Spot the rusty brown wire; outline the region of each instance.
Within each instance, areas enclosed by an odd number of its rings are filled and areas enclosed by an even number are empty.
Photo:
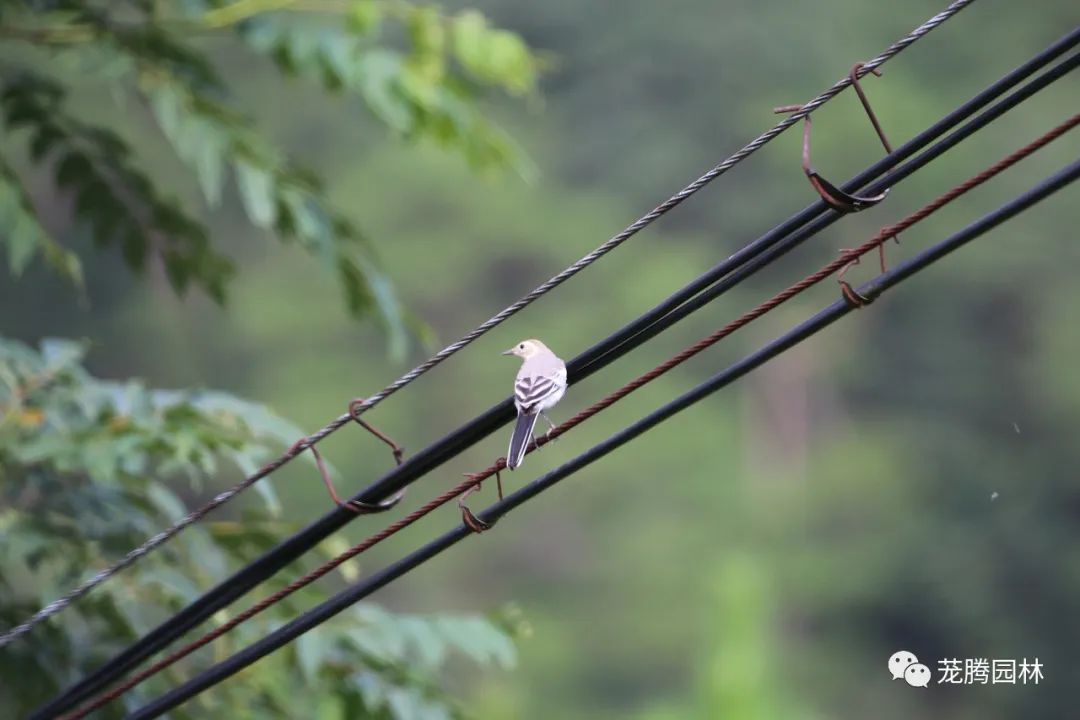
[[[849,77],[853,87],[859,99],[887,154],[892,153],[892,147],[861,85],[859,72],[864,68],[864,63],[859,62],[854,64],[849,73]],[[882,73],[879,69],[875,68],[868,72],[878,77],[882,77]]]
[[[804,116],[803,141],[801,161],[802,168],[811,185],[825,203],[839,212],[852,213],[867,209],[879,203],[887,197],[888,189],[872,196],[860,196],[848,193],[826,179],[813,166],[811,160],[811,136],[812,124],[810,115]],[[869,120],[887,152],[891,152],[891,146],[861,84],[859,77],[865,65],[861,62],[855,64],[849,72],[849,79]],[[803,105],[788,105],[774,108],[774,113],[791,113],[803,110]],[[866,71],[880,77],[881,73],[876,67]],[[884,271],[884,254],[882,250],[882,271]]]
[[[289,453],[300,453],[307,447],[314,457],[317,469],[332,501],[340,507],[358,514],[374,514],[384,512],[393,508],[403,499],[406,489],[404,488],[389,498],[379,503],[366,503],[359,500],[343,501],[337,493],[322,455],[315,445],[308,443],[306,438],[301,438],[289,449]],[[358,397],[349,403],[349,416],[367,431],[390,447],[396,464],[400,466],[403,461],[404,447],[360,417],[360,409],[367,400]]]
[[[834,210],[847,214],[861,211],[880,203],[889,194],[887,189],[874,196],[860,196],[846,192],[823,177],[813,166],[811,160],[811,136],[812,122],[809,115],[805,115],[804,120],[801,166],[811,185],[825,203]],[[800,112],[802,106],[790,105],[773,108],[776,113]]]
[[[755,307],[738,318],[690,346],[655,368],[633,380],[594,404],[584,409],[531,444],[526,452],[535,451],[645,385],[832,275],[841,271],[854,261],[877,248],[893,236],[912,227],[943,207],[1027,157],[1080,124],[1080,114],[1076,114],[1042,136],[998,161],[983,171],[956,186],[896,223],[881,228],[872,238],[855,248],[844,250],[839,257]],[[432,500],[259,602],[225,623],[126,680],[70,714],[62,716],[61,720],[78,720],[115,699],[142,682],[216,639],[300,589],[324,576],[344,563],[406,528],[452,500],[468,492],[506,467],[504,458],[499,458],[490,466],[476,473],[468,473],[465,480]],[[462,509],[477,523],[475,528],[464,518],[467,526],[476,533],[487,530],[491,525],[476,518],[462,502]],[[845,299],[855,307],[862,307],[868,301],[852,290],[854,297],[844,292]]]
[[[855,63],[849,73],[853,87],[867,116],[880,140],[887,155],[892,153],[893,147],[882,127],[881,123],[872,107],[859,79],[860,73],[864,66],[864,62]],[[884,273],[887,269],[885,243],[878,246],[880,272]],[[840,284],[845,293],[854,293],[850,285],[841,280]],[[880,69],[875,68],[868,71],[879,78],[882,74]],[[900,237],[898,233],[892,238],[896,243],[900,244]]]
[[[873,196],[859,196],[848,193],[826,179],[813,166],[811,160],[811,120],[808,114],[804,119],[803,143],[801,161],[801,166],[811,185],[825,203],[838,212],[847,213],[858,212],[878,204],[886,198],[889,192],[888,188]],[[876,114],[860,81],[860,74],[865,66],[864,62],[854,63],[849,73],[849,79],[867,117],[887,154],[892,153],[892,146]],[[849,268],[845,267],[838,282],[845,297],[857,297],[850,284],[842,279],[842,275]],[[884,242],[878,246],[880,272],[885,272],[887,268],[885,247]],[[775,108],[774,113],[787,113],[796,112],[802,109],[802,105],[790,105]],[[880,77],[882,73],[879,69],[873,68],[865,72]],[[900,237],[898,233],[892,237],[896,243],[900,243]]]
[[[361,416],[368,401],[366,398],[356,398],[349,403],[348,409],[351,418],[373,435],[389,446],[395,459],[397,465],[401,465],[403,460],[404,447],[396,442],[384,433],[371,425],[365,420]]]

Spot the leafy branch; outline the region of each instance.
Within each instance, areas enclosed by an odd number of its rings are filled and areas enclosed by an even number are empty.
[[[18,177],[7,161],[0,157],[0,240],[7,244],[9,269],[17,277],[22,273],[37,254],[42,254],[50,266],[69,279],[79,288],[83,287],[82,267],[77,255],[56,242],[41,225],[29,196],[21,185]]]
[[[185,477],[194,488],[215,470],[219,458],[249,468],[262,461],[269,448],[289,445],[301,432],[261,406],[219,392],[154,390],[138,382],[117,383],[92,377],[83,367],[86,344],[62,340],[45,340],[38,349],[0,337],[0,545],[0,625],[9,627],[188,510],[174,487],[154,477]],[[294,652],[271,657],[244,683],[231,683],[177,713],[178,718],[251,716],[253,707],[264,707],[273,717],[309,717],[311,698],[342,705],[345,717],[442,718],[461,716],[439,678],[456,653],[479,665],[509,667],[515,662],[514,626],[476,616],[403,616],[363,603],[297,643]],[[280,508],[268,479],[258,483],[269,514],[240,514],[235,521],[202,523],[191,528],[36,631],[35,642],[13,644],[0,653],[0,676],[37,678],[6,698],[13,716],[23,716],[80,669],[90,669],[162,620],[165,613],[194,601],[206,587],[281,540]],[[223,652],[249,643],[298,610],[283,603],[221,639]],[[144,702],[192,671],[189,666],[170,670],[136,690],[129,701]],[[314,587],[305,590],[303,605],[323,599],[327,590]],[[205,667],[213,657],[193,656],[194,667]]]
[[[181,293],[194,281],[218,301],[224,300],[225,284],[234,271],[231,261],[214,251],[201,224],[184,212],[176,201],[162,197],[148,177],[132,164],[129,145],[111,130],[88,124],[68,114],[61,86],[39,75],[25,74],[0,88],[0,111],[10,132],[26,127],[30,132],[29,150],[35,162],[54,161],[56,185],[73,193],[76,218],[89,226],[95,242],[102,247],[118,243],[129,266],[136,271],[144,269],[149,251],[161,258],[172,286]],[[12,235],[7,236],[10,248],[33,241],[45,252],[50,244],[41,236]]]
[[[247,47],[270,58],[280,72],[314,81],[329,92],[356,94],[380,121],[405,141],[428,141],[461,153],[472,166],[482,169],[512,167],[526,178],[534,171],[509,137],[483,116],[479,104],[483,89],[496,88],[516,97],[534,97],[542,63],[516,35],[490,26],[475,10],[446,14],[435,7],[398,0],[299,1],[239,0],[207,9],[203,3],[181,4],[179,17],[158,17],[155,3],[119,3],[109,8],[68,0],[52,4],[56,12],[0,9],[0,35],[22,40],[71,66],[89,69],[108,62],[107,82],[122,94],[133,92],[144,101],[171,147],[191,170],[208,208],[220,205],[230,172],[249,222],[285,241],[295,241],[339,279],[348,311],[357,317],[375,314],[388,331],[392,355],[401,356],[406,344],[405,326],[419,324],[404,311],[379,265],[373,243],[329,200],[323,183],[258,131],[252,119],[229,105],[229,92],[209,56],[190,43],[205,34],[241,38]],[[75,211],[100,248],[119,244],[130,267],[141,270],[150,254],[161,258],[172,286],[180,293],[193,283],[221,302],[236,268],[216,249],[199,219],[165,196],[139,167],[135,150],[111,130],[90,125],[66,107],[63,87],[40,73],[23,73],[4,88],[8,128],[29,128],[31,158],[39,163],[52,153],[57,184],[76,195]],[[4,237],[20,271],[36,253],[76,266],[43,231],[11,165],[3,165],[0,178],[0,227],[19,226],[18,237]],[[402,32],[388,32],[392,23]]]

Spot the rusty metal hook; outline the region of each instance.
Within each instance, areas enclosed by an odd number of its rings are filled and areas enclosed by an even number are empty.
[[[802,160],[802,168],[812,186],[826,204],[841,213],[850,213],[862,211],[879,203],[888,196],[888,188],[875,196],[861,196],[848,193],[830,182],[814,169],[811,162],[811,132],[812,122],[809,113],[803,116],[804,123]],[[891,147],[872,108],[859,82],[859,73],[864,67],[864,63],[857,63],[851,70],[849,76],[863,107],[883,144],[887,152],[891,152]],[[773,109],[777,113],[789,113],[804,110],[804,105],[789,105]],[[867,72],[880,76],[878,69],[872,69]]]
[[[367,399],[361,398],[356,398],[349,403],[349,414],[353,420],[390,447],[397,465],[401,465],[404,451],[404,447],[400,445],[388,436],[371,425],[361,418],[361,413],[360,408]]]
[[[860,264],[860,257],[854,249],[841,249],[841,259],[850,259],[837,273],[837,281],[840,286],[842,295],[855,308],[861,308],[873,301],[872,300],[854,289],[850,283],[843,278],[848,270],[856,265]]]
[[[357,500],[344,501],[340,499],[330,478],[328,469],[322,456],[315,445],[307,445],[306,449],[310,450],[314,457],[318,471],[332,499],[338,506],[358,514],[372,514],[384,512],[391,509],[397,505],[405,495],[405,489],[401,490],[390,498],[379,503],[368,503]],[[302,450],[308,439],[303,437],[290,448],[291,453],[298,449]]]
[[[893,148],[884,131],[877,116],[870,104],[866,94],[861,85],[859,74],[864,67],[865,63],[857,62],[850,70],[849,77],[859,99],[886,153],[891,154]],[[884,273],[886,269],[886,252],[884,242],[878,247],[880,271]],[[881,77],[881,72],[875,68],[868,71],[878,77]],[[900,244],[900,237],[897,233],[892,236],[895,243]]]
[[[293,445],[290,452],[309,448],[314,456],[319,473],[332,499],[338,506],[358,514],[368,514],[385,512],[398,504],[405,495],[406,489],[402,489],[386,500],[378,503],[368,503],[358,500],[343,501],[336,491],[323,458],[314,445],[309,443],[309,438],[302,438]],[[390,447],[396,464],[400,466],[403,461],[404,448],[384,433],[360,418],[360,407],[364,401],[362,397],[349,402],[349,416],[369,432]]]
[[[504,497],[501,479],[501,471],[506,468],[506,458],[499,458],[491,468],[475,473],[465,473],[464,475],[468,480],[475,481],[474,485],[462,493],[458,499],[458,505],[461,511],[463,523],[471,530],[476,533],[481,533],[490,529],[494,524],[479,519],[468,507],[465,503],[466,497],[480,490],[484,479],[494,473],[496,480],[499,500],[502,501]]]
[[[845,280],[838,280],[841,289],[841,293],[847,302],[857,309],[861,309],[872,302],[872,299],[860,293],[856,290]]]
[[[809,113],[803,117],[804,122],[802,160],[802,168],[812,186],[826,204],[839,212],[847,214],[861,211],[878,204],[887,197],[888,189],[877,195],[869,196],[860,196],[846,192],[826,179],[812,166],[810,158],[811,152],[811,131],[812,123]],[[797,112],[804,107],[800,105],[778,107],[773,110],[778,113]]]
[[[859,62],[854,64],[849,73],[849,78],[854,89],[887,154],[892,152],[892,148],[891,144],[887,138],[877,117],[871,106],[867,97],[861,85],[859,74],[861,70],[865,67],[865,63]],[[867,72],[881,78],[882,73],[876,67]]]

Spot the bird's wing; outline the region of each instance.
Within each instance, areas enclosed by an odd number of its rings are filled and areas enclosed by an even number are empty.
[[[525,375],[519,375],[515,383],[515,403],[522,412],[529,412],[538,404],[549,396],[559,392],[563,385],[557,376],[549,375],[529,374]]]

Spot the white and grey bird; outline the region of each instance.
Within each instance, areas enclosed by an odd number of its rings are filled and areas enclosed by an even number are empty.
[[[522,357],[523,363],[515,379],[514,394],[517,417],[506,460],[507,467],[512,470],[520,466],[533,434],[537,418],[542,416],[553,430],[554,425],[544,412],[556,405],[563,396],[567,387],[567,373],[565,363],[540,341],[528,338],[502,354]]]

